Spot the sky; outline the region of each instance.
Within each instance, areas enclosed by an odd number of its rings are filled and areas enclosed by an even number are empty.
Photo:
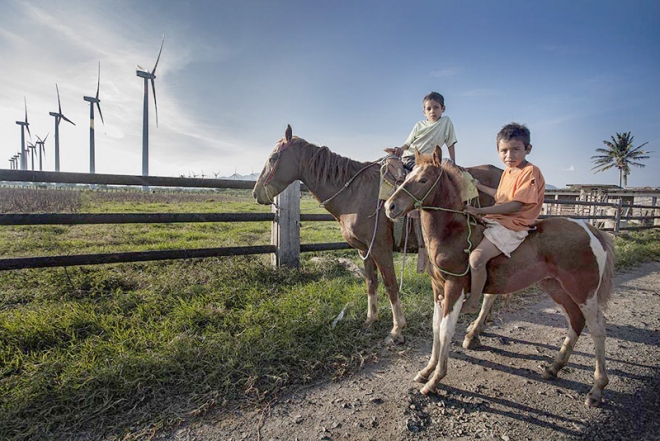
[[[422,119],[422,98],[433,90],[445,95],[446,114],[453,121],[457,134],[456,157],[458,165],[500,164],[494,138],[503,125],[513,121],[526,124],[531,129],[533,150],[528,159],[541,168],[548,184],[562,189],[568,184],[618,184],[617,170],[594,174],[591,156],[617,133],[632,132],[635,146],[648,142],[644,148],[652,153],[644,168],[632,168],[628,187],[660,187],[660,7],[658,0],[449,1],[389,0],[141,0],[4,0],[0,20],[0,167],[10,168],[9,159],[20,149],[21,129],[15,122],[23,120],[25,99],[33,142],[48,135],[43,170],[54,170],[54,118],[48,113],[57,111],[56,83],[59,88],[63,114],[76,124],[60,123],[60,171],[89,172],[89,105],[82,96],[95,96],[100,62],[100,97],[104,124],[95,109],[95,173],[142,175],[143,79],[136,76],[136,64],[152,71],[164,35],[164,44],[155,79],[159,123],[156,127],[153,93],[149,89],[149,175],[226,177],[258,172],[289,123],[295,135],[361,162],[382,158],[384,148],[402,145],[416,122]]]

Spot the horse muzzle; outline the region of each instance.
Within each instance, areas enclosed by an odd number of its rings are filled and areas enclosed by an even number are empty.
[[[400,205],[393,201],[388,200],[385,204],[385,214],[389,219],[394,220],[401,218],[405,215],[405,211],[400,208]]]

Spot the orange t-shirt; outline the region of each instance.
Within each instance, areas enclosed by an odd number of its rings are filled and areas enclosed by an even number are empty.
[[[484,217],[497,221],[509,230],[519,231],[527,230],[537,220],[542,208],[545,190],[545,180],[539,168],[528,162],[521,168],[506,168],[502,175],[495,197],[495,205],[516,201],[524,203],[519,211],[507,214],[488,214]]]

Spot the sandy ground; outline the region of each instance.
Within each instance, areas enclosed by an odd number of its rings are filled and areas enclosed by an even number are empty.
[[[566,320],[557,306],[545,295],[530,294],[514,307],[502,309],[481,339],[482,347],[477,350],[465,350],[460,346],[468,319],[461,319],[450,356],[449,371],[437,394],[428,397],[419,393],[420,384],[413,381],[416,372],[426,365],[430,351],[431,331],[428,340],[391,347],[384,346],[377,361],[369,363],[356,375],[338,382],[327,382],[293,390],[289,396],[252,410],[211,412],[201,420],[189,423],[155,438],[170,441],[214,440],[395,440],[442,439],[527,440],[647,440],[660,439],[660,281],[660,262],[652,262],[616,276],[612,299],[607,313],[607,365],[610,382],[604,393],[604,400],[599,408],[589,409],[582,403],[592,384],[594,367],[593,342],[586,329],[578,342],[568,365],[554,381],[544,381],[540,375],[556,354],[566,334]]]

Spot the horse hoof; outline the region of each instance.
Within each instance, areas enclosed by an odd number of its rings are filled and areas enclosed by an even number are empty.
[[[425,383],[428,381],[428,377],[424,375],[420,372],[415,376],[414,381],[420,383]]]
[[[420,391],[422,394],[427,396],[430,394],[435,394],[437,390],[436,388],[427,384],[427,385],[424,386]]]
[[[480,342],[478,337],[474,337],[470,339],[466,336],[463,342],[462,347],[465,349],[475,349],[479,347],[480,346]]]
[[[404,343],[405,342],[405,338],[400,334],[390,334],[385,340],[385,344],[388,345],[400,345]]]
[[[589,394],[586,399],[585,401],[585,405],[589,408],[594,408],[599,406],[601,402],[601,398],[592,396]]]
[[[546,368],[543,373],[541,377],[545,380],[552,380],[557,378],[557,372],[551,368]]]

